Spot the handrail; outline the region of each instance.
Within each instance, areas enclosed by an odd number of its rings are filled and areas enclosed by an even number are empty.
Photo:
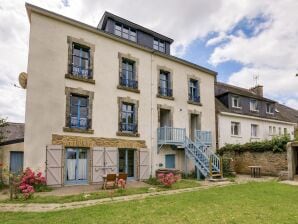
[[[164,144],[178,143],[183,144],[185,140],[185,134],[186,130],[183,128],[176,128],[170,127],[164,126],[166,127],[162,127],[158,128],[157,132],[158,142]]]
[[[195,137],[199,139],[201,142],[206,143],[209,145],[210,144],[211,146],[212,140],[212,135],[210,131],[206,131],[196,130],[195,133]]]

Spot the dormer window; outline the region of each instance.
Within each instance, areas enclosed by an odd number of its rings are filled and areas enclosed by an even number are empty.
[[[266,113],[269,114],[274,114],[274,105],[269,103],[267,103],[266,106]]]
[[[258,101],[256,100],[251,100],[250,103],[250,110],[256,112],[258,111]]]
[[[241,108],[240,105],[240,98],[236,96],[232,96],[232,107],[235,108]]]
[[[160,51],[164,53],[165,51],[165,42],[161,40],[157,39],[159,38],[154,38],[153,44],[153,48],[156,50]]]
[[[123,38],[136,42],[136,36],[137,38],[136,30],[134,29],[119,23],[116,23],[115,26],[114,34]]]

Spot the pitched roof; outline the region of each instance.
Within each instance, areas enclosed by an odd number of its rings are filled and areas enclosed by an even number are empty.
[[[231,93],[242,96],[250,97],[256,99],[262,100],[270,102],[276,102],[276,101],[260,96],[253,92],[248,89],[243,88],[236,86],[224,83],[218,82],[216,82],[215,85],[216,92],[215,93],[216,96],[225,95],[223,94]]]
[[[4,127],[1,128],[2,133],[3,131],[4,138],[0,144],[0,145],[4,145],[19,142],[23,142],[24,140],[24,123],[18,123],[8,122],[8,125]]]

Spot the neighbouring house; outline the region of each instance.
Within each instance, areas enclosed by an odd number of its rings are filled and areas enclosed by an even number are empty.
[[[23,170],[23,165],[24,143],[24,124],[22,123],[16,123],[8,122],[7,126],[1,128],[1,132],[3,133],[4,138],[2,142],[0,142],[0,180],[6,179],[5,178],[5,174],[8,171],[13,173],[17,173]]]
[[[187,172],[195,169],[204,176],[209,176],[220,172],[219,158],[212,152],[215,148],[215,108],[214,85],[217,73],[208,69],[173,56],[169,53],[173,40],[165,36],[105,11],[97,28],[26,3],[30,26],[29,51],[28,58],[25,127],[24,158],[24,166],[44,170],[49,184],[58,186],[70,184],[88,184],[101,182],[104,175],[110,172],[124,172],[128,174],[129,179],[141,180],[155,175],[155,171],[161,168],[176,169]],[[212,156],[212,168],[210,172],[209,160]],[[205,152],[200,151],[198,147],[205,147]]]
[[[274,136],[289,134],[292,140],[294,137],[294,131],[298,123],[298,111],[296,110],[280,104],[263,96],[263,86],[259,85],[251,89],[247,89],[223,83],[217,82],[215,86],[217,121],[217,148],[221,148],[226,144],[241,144],[252,141],[256,141],[270,139]]]

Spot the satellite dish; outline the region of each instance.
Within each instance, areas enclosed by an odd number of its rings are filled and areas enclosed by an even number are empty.
[[[26,89],[27,85],[27,77],[28,77],[27,73],[23,72],[22,71],[19,75],[19,82],[20,86],[24,89]]]

